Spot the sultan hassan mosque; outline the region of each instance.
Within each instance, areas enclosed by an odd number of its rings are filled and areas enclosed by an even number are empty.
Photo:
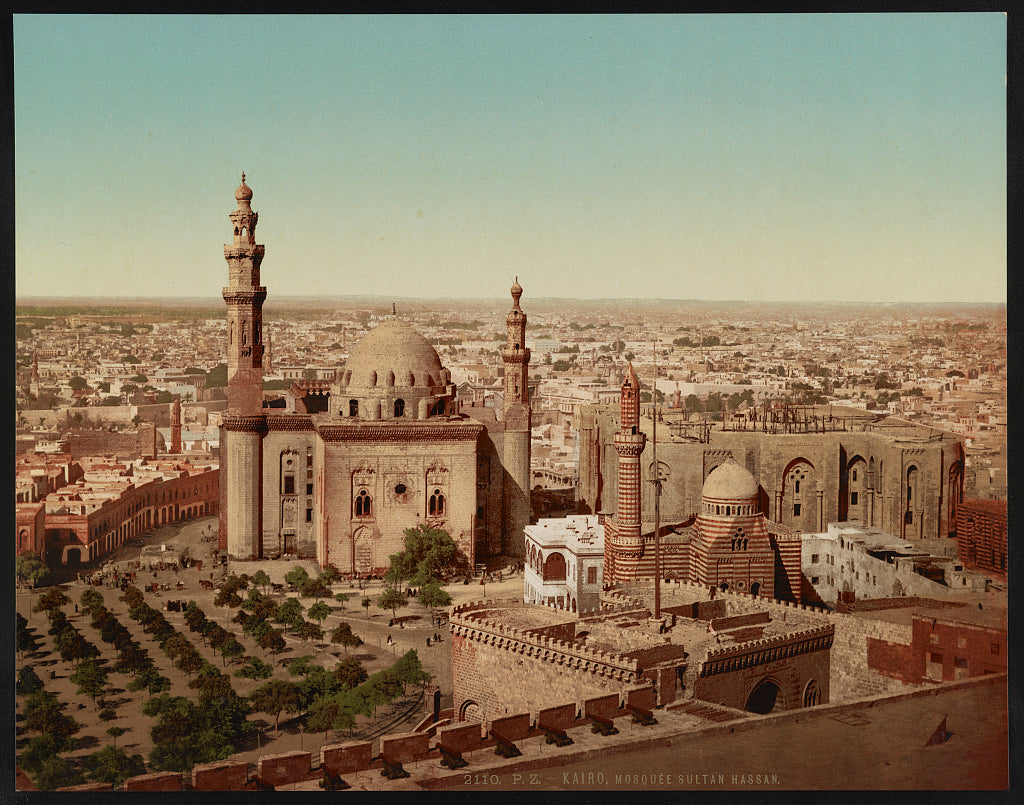
[[[516,281],[511,288],[512,306],[506,318],[507,340],[502,352],[505,369],[503,410],[460,406],[450,374],[429,342],[397,315],[381,323],[357,343],[331,383],[325,412],[264,408],[262,306],[268,290],[259,283],[264,246],[256,243],[257,213],[251,208],[252,193],[243,176],[235,194],[237,209],[230,214],[233,241],[224,247],[229,283],[223,290],[228,322],[228,406],[221,425],[220,550],[235,560],[251,560],[289,555],[310,557],[343,573],[378,574],[387,567],[390,554],[403,550],[404,530],[424,523],[447,530],[473,566],[483,556],[521,557],[529,518],[530,442],[531,414],[527,384],[530,356],[525,340],[527,317],[519,305],[523,290]]]

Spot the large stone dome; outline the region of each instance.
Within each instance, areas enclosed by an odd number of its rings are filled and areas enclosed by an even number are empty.
[[[354,346],[343,369],[346,385],[351,389],[366,389],[381,386],[393,386],[406,387],[442,385],[442,364],[434,347],[408,323],[398,318],[389,318],[373,329]]]
[[[454,392],[449,373],[442,365],[439,355],[432,345],[407,322],[396,317],[387,319],[369,332],[354,346],[332,389],[332,399],[337,395],[336,409],[339,415],[368,419],[409,417],[419,419],[438,413],[453,414]]]
[[[731,458],[710,473],[705,481],[702,492],[702,498],[709,500],[722,501],[750,501],[758,498],[758,484],[753,475]]]

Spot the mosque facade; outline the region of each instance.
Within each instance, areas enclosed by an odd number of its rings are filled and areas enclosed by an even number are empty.
[[[470,567],[487,555],[523,558],[525,526],[529,523],[530,409],[528,378],[530,353],[525,344],[526,315],[519,304],[524,289],[516,282],[511,289],[513,305],[506,318],[507,340],[502,352],[505,372],[502,410],[461,405],[447,369],[430,343],[397,314],[381,323],[356,344],[332,382],[324,411],[310,414],[297,404],[288,409],[264,409],[262,390],[264,343],[261,308],[267,291],[259,282],[264,246],[254,243],[258,214],[251,209],[252,192],[243,176],[235,195],[239,207],[231,215],[234,241],[225,247],[230,283],[223,291],[228,317],[228,408],[222,421],[220,547],[233,560],[252,560],[285,556],[310,557],[345,574],[376,575],[386,569],[390,555],[402,550],[405,530],[422,524],[446,530],[457,543]]]

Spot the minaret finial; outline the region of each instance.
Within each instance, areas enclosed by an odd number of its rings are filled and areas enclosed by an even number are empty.
[[[244,170],[241,174],[241,180],[244,184],[245,180],[245,175]]]
[[[393,315],[396,316],[397,316],[397,309],[396,304],[393,300]]]

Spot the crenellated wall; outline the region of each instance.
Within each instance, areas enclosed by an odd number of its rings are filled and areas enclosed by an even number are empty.
[[[591,696],[606,695],[640,683],[642,674],[637,660],[531,631],[519,629],[486,616],[488,610],[525,608],[522,601],[485,601],[455,606],[450,617],[453,644],[454,706],[460,720],[499,717],[522,709],[536,714],[554,701],[578,701]]]

